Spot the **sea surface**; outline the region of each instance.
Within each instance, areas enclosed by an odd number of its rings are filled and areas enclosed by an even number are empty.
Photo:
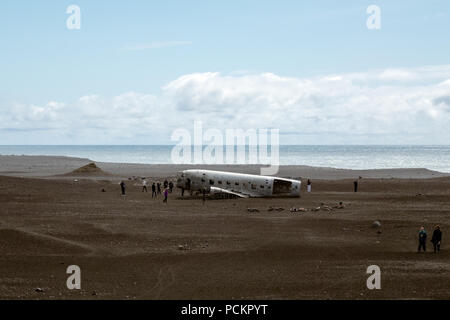
[[[284,165],[302,165],[351,169],[415,168],[425,168],[437,171],[450,173],[450,145],[441,146],[421,145],[410,146],[406,145],[299,145],[281,145],[279,149],[279,164]],[[174,147],[169,145],[46,145],[1,145],[0,150],[0,155],[41,155],[64,156],[86,158],[100,162],[159,164],[173,164],[171,154]],[[247,159],[249,151],[247,146],[246,151]],[[244,163],[251,163],[249,160]]]

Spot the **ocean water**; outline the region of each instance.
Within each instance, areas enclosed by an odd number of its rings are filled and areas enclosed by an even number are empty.
[[[450,173],[450,145],[440,146],[424,146],[416,145],[412,146],[400,145],[391,146],[371,145],[284,145],[279,147],[279,161],[281,165],[302,165],[351,169],[415,168],[423,168]],[[37,145],[30,146],[18,145],[2,145],[0,149],[0,155],[50,155],[89,158],[94,161],[103,162],[135,163],[152,164],[172,164],[171,155],[173,146],[167,145],[76,145],[53,146],[47,145],[43,146]],[[247,155],[249,151],[247,147],[246,151]]]

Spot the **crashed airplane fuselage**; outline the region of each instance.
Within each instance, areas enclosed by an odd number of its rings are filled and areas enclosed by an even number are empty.
[[[219,171],[203,170],[186,170],[178,173],[177,182],[177,187],[186,190],[210,193],[211,194],[227,194],[245,198],[252,197],[299,197],[300,193],[301,181],[276,177],[245,174]]]

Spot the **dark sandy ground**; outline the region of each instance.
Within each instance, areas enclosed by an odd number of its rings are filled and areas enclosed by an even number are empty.
[[[450,299],[450,243],[446,241],[450,225],[450,178],[422,179],[362,179],[359,193],[352,193],[352,180],[314,180],[312,194],[303,194],[302,198],[207,200],[179,199],[179,191],[170,195],[168,205],[162,204],[162,198],[152,199],[150,193],[142,193],[140,186],[131,181],[127,182],[127,197],[120,196],[117,182],[92,179],[43,179],[4,177],[0,178],[0,298],[5,299]],[[431,237],[432,227],[439,222],[443,231],[442,253],[417,253],[417,231],[424,224]],[[71,291],[66,288],[66,267],[73,264],[81,267],[82,289]],[[381,268],[381,290],[368,290],[366,268],[373,263]],[[345,209],[291,214],[288,209],[293,206],[311,209],[323,203],[331,206],[344,201]],[[371,227],[374,220],[379,220],[382,225],[378,230]],[[270,206],[286,208],[280,212],[267,210]],[[260,212],[248,213],[248,207],[258,208]],[[35,288],[42,288],[44,292],[36,292]]]

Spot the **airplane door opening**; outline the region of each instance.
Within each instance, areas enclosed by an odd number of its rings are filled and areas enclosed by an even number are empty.
[[[273,183],[273,194],[282,194],[289,193],[291,188],[292,182],[288,181],[275,179]]]

